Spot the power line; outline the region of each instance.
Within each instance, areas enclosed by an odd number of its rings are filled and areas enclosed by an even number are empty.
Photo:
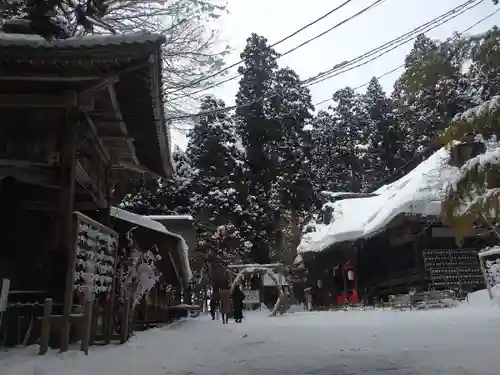
[[[334,26],[319,34],[309,39],[279,55],[277,59],[285,56],[293,52],[315,40],[323,36],[359,16],[373,8],[381,4],[387,0],[375,0],[373,3],[351,16],[334,25]],[[190,93],[192,95],[198,94],[198,93],[206,91],[210,89],[238,78],[241,74],[237,74],[222,81],[213,84],[198,90]],[[181,95],[173,98],[171,99],[173,100],[181,99],[187,95]],[[239,62],[228,68],[235,67],[245,60]],[[170,94],[181,90],[179,89],[168,94]],[[275,44],[270,46],[271,48],[277,44]],[[188,86],[183,88],[188,88]]]
[[[407,32],[375,48],[348,61],[343,62],[324,72],[319,73],[318,75],[305,81],[306,83],[313,78],[318,79],[322,76],[329,74],[353,64],[377,53],[395,44],[405,40],[410,41],[406,38],[413,36],[432,30],[429,26],[432,26],[448,17],[453,15],[460,11],[465,11],[469,9],[463,9],[474,3],[477,5],[485,0],[481,0],[477,4],[477,0],[468,0],[460,5]],[[190,94],[193,95],[217,86],[220,84],[225,83],[239,77],[239,75],[236,75]],[[403,44],[401,44],[386,52],[387,53],[397,48]],[[187,95],[176,97],[175,99],[179,99],[184,97]],[[383,54],[367,62],[368,63],[383,55]],[[455,17],[453,17],[444,21],[446,22]],[[439,24],[433,28],[440,26],[442,24]],[[361,64],[357,66],[361,66],[366,64]],[[459,13],[457,16],[463,13]],[[202,99],[199,96],[198,99]]]
[[[458,36],[462,35],[493,16],[500,11],[500,8],[499,8],[489,14],[468,27],[459,33]],[[380,79],[393,73],[397,71],[405,66],[405,64],[401,64],[379,76],[375,77],[376,79]],[[314,104],[314,106],[317,106],[325,103],[334,99],[330,96],[329,98],[322,100],[321,101]],[[366,86],[371,82],[369,80],[365,83],[357,86],[352,89],[356,90],[362,88]]]
[[[235,105],[214,110],[205,111],[194,114],[188,114],[179,116],[171,117],[167,120],[171,121],[197,117],[211,114],[227,112],[234,109],[247,107],[267,99],[270,99],[280,94],[278,93],[273,93],[253,101],[238,105]],[[367,61],[336,73],[336,74],[325,77],[325,72],[320,73],[312,77],[301,82],[307,86],[312,86],[325,80],[354,69],[362,65],[364,65],[378,58],[396,48],[407,43],[416,37],[416,36],[411,39],[407,40],[393,48]],[[468,0],[463,4],[446,13],[447,14],[453,14],[454,15],[444,21],[428,29],[427,31],[431,30],[455,18],[483,2],[485,0]],[[338,69],[343,68],[350,63],[343,63]],[[470,7],[463,9],[463,7],[473,4]],[[454,14],[458,8],[461,12]],[[359,60],[359,57],[357,57],[351,61]],[[332,71],[337,68],[333,68]]]
[[[481,4],[485,0],[468,0],[467,2],[438,17],[434,20],[427,23],[424,29],[420,26],[413,31],[407,33],[384,44],[382,50],[380,47],[372,50],[349,61],[350,62],[343,63],[327,71],[321,73],[314,77],[314,84],[319,83],[367,64],[400,47],[416,39],[420,34],[428,32],[444,24],[468,11]],[[374,55],[375,53],[382,52],[372,58],[355,65],[351,64],[363,60],[367,57]],[[343,69],[344,67],[351,65],[349,68]],[[435,20],[442,22],[435,23]],[[392,47],[392,48],[387,49],[384,47]],[[384,49],[386,51],[380,52]]]
[[[339,10],[351,2],[353,0],[347,0],[343,2],[343,3],[329,11],[320,17],[309,23],[305,25],[291,34],[288,35],[271,45],[270,48],[272,48],[288,40],[308,28],[319,22],[335,12]],[[172,94],[190,87],[204,81],[215,77],[239,65],[246,60],[243,59],[218,71],[210,75],[202,77],[186,85],[166,94]]]

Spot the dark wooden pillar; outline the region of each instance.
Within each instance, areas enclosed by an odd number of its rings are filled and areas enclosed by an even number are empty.
[[[73,293],[74,273],[76,257],[75,244],[76,238],[73,217],[76,175],[76,158],[79,122],[77,116],[76,108],[72,107],[68,107],[65,111],[65,117],[62,132],[62,142],[61,146],[59,175],[60,179],[60,189],[58,209],[58,233],[57,240],[59,253],[67,255],[67,266],[65,284],[64,307],[62,320],[60,346],[60,352],[68,351],[70,330],[70,318],[73,301]]]

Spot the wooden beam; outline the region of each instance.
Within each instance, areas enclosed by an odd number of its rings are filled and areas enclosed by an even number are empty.
[[[123,135],[128,134],[126,126],[124,122],[123,116],[121,112],[115,89],[114,84],[110,84],[107,86],[108,90],[108,91],[115,115],[115,116],[119,123],[121,132]]]
[[[23,108],[37,107],[58,108],[65,108],[69,106],[77,106],[76,97],[75,93],[65,93],[67,94],[55,95],[20,94],[7,94],[9,95],[1,94],[0,97],[0,107]]]
[[[103,79],[102,79],[97,83],[93,85],[86,88],[77,94],[80,96],[90,94],[94,94],[100,91],[107,89],[110,85],[114,85],[115,83],[119,81],[119,76],[120,75],[116,74],[115,75],[109,76]]]
[[[51,167],[51,165],[47,163],[41,163],[33,162],[25,160],[9,159],[2,158],[1,160],[0,158],[0,167],[8,167],[19,168],[46,167]]]
[[[70,76],[66,77],[54,76],[42,76],[36,75],[34,76],[29,75],[25,76],[0,76],[0,81],[19,81],[42,82],[76,82],[89,81],[101,79],[101,77],[97,76]]]
[[[92,179],[87,173],[81,164],[78,161],[76,164],[76,179],[79,184],[86,190],[95,202],[98,207],[102,208],[107,207],[108,203],[104,195],[95,185]]]
[[[122,134],[127,135],[128,133],[127,128],[122,115],[117,97],[116,92],[114,85],[109,85],[108,88],[109,93],[113,108],[115,111],[116,117],[119,121],[120,127]],[[133,163],[138,165],[140,164],[135,152],[135,147],[132,140],[128,140],[127,143],[130,149],[132,155],[132,159]]]
[[[99,147],[98,146],[99,151],[101,154],[101,159],[103,159],[108,164],[110,160],[110,156],[101,139],[99,138],[97,130],[94,123],[89,115],[85,116],[87,123],[87,124],[92,135],[95,139]]]
[[[99,136],[100,139],[105,142],[118,142],[122,141],[124,142],[131,141],[135,141],[135,138],[130,136],[123,135],[119,136],[121,135],[117,136]]]
[[[33,211],[53,211],[57,210],[57,202],[52,202],[44,200],[45,201],[23,201],[19,203],[19,207],[24,210]],[[98,207],[95,202],[75,202],[75,210],[82,211],[95,211]]]
[[[49,168],[31,167],[19,167],[0,165],[0,178],[6,177],[10,176],[24,183],[42,186],[55,189],[60,189],[56,181],[56,175],[55,171]]]
[[[59,197],[57,231],[57,242],[60,252],[67,255],[67,267],[66,272],[64,302],[60,342],[60,352],[68,351],[70,335],[70,318],[73,301],[75,265],[76,265],[76,229],[74,225],[73,215],[76,184],[76,177],[77,151],[78,135],[77,116],[75,107],[68,107],[66,110],[66,121],[64,122],[62,151],[60,169],[60,181],[61,187]]]
[[[159,176],[143,167],[141,165],[130,162],[124,161],[120,161],[118,165],[114,165],[113,164],[112,169],[119,169],[120,167],[125,169],[143,174],[147,174],[151,175],[156,178],[161,178],[161,176]]]

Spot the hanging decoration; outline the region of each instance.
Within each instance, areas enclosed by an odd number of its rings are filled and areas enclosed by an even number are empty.
[[[118,290],[120,300],[127,298],[133,298],[133,308],[137,305],[157,283],[162,273],[156,268],[156,262],[162,259],[156,245],[144,252],[139,246],[133,235],[134,230],[138,227],[134,227],[125,234],[127,243],[121,252],[120,263],[117,270]]]
[[[348,280],[350,281],[354,281],[354,271],[352,270],[348,270],[347,275]]]
[[[489,297],[492,300],[496,299],[498,303],[499,296],[500,278],[500,246],[495,246],[493,247],[489,247],[482,250],[478,253],[478,257],[481,265],[481,270],[483,274]]]
[[[498,258],[494,260],[486,260],[485,262],[486,274],[486,278],[489,285],[493,287],[494,286],[500,285],[500,258]]]
[[[77,230],[76,253],[76,261],[74,283],[74,289],[80,292],[87,293],[91,292],[93,296],[111,291],[115,270],[115,260],[118,241],[118,236],[115,232],[99,223],[81,214],[77,213]]]

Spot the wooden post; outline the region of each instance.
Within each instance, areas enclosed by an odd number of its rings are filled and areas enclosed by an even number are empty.
[[[485,282],[490,300],[493,300],[493,295],[490,284],[489,283],[487,277],[487,273],[483,257],[479,256],[480,266]]]
[[[104,313],[104,341],[106,345],[110,343],[115,320],[114,313],[115,306],[116,284],[116,263],[118,262],[118,258],[119,257],[115,256],[115,262],[113,276],[113,280],[111,289],[110,293],[107,294],[106,299]]]
[[[67,255],[67,270],[65,282],[65,290],[60,343],[60,352],[68,351],[70,331],[70,318],[73,301],[73,290],[76,255],[75,243],[76,239],[76,231],[72,233],[74,227],[73,214],[76,174],[76,159],[78,132],[78,125],[75,121],[75,109],[69,106],[66,110],[66,115],[63,133],[63,142],[60,161],[60,168],[61,188],[59,196],[58,225],[59,229],[58,246],[60,252]]]
[[[48,345],[50,336],[51,318],[52,308],[53,304],[53,300],[49,298],[45,299],[41,330],[40,338],[39,353],[40,355],[44,355],[48,350]]]
[[[90,340],[89,338],[90,345],[93,345],[96,339],[98,328],[100,311],[98,298],[97,298],[93,301],[92,302],[91,307],[90,336],[89,334]]]
[[[93,300],[89,299],[84,300],[84,310],[83,317],[81,322],[82,328],[81,349],[87,356],[89,352],[90,337],[92,320],[93,311]]]
[[[122,313],[121,326],[121,338],[120,342],[123,344],[124,343],[128,340],[129,324],[130,307],[131,303],[129,299],[125,297],[124,302],[124,304]]]
[[[117,254],[115,254],[113,277],[113,279],[110,292],[106,293],[103,315],[103,331],[104,341],[107,346],[111,341],[111,336],[113,328],[114,322],[114,306],[115,302],[116,272],[116,267],[118,260]],[[105,225],[109,227],[110,225],[110,205],[104,209],[100,210],[99,214],[100,222]],[[108,197],[110,196],[110,192],[106,192]]]

